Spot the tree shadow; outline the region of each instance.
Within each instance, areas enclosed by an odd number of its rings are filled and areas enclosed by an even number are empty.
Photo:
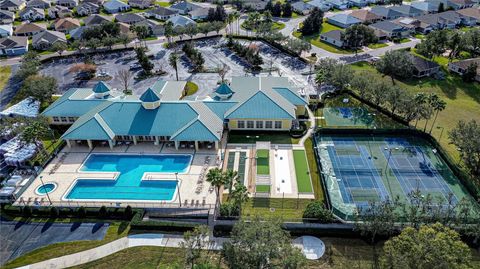
[[[81,225],[81,223],[79,222],[74,222],[71,227],[70,230],[72,232],[78,229]]]
[[[92,228],[92,234],[93,234],[99,231],[105,224],[106,223],[96,223]]]
[[[125,222],[121,222],[118,228],[117,233],[119,235],[123,233],[128,227],[129,226],[129,222],[123,221]]]
[[[53,218],[49,218],[45,223],[42,228],[41,231],[41,233],[43,233],[47,231],[53,224],[55,221],[55,219]]]

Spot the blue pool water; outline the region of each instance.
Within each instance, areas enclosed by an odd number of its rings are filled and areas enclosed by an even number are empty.
[[[80,169],[80,171],[87,172],[120,172],[116,181],[105,180],[85,179],[78,179],[73,187],[66,197],[67,199],[108,200],[171,200],[177,188],[176,179],[166,180],[142,181],[141,179],[145,172],[180,173],[186,172],[191,162],[191,155],[123,155],[91,154]]]
[[[45,194],[49,193],[54,190],[56,186],[54,186],[56,185],[52,183],[48,183],[44,185],[43,185],[39,187],[38,186],[37,192],[40,194]]]

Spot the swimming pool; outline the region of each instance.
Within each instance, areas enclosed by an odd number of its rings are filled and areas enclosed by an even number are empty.
[[[77,200],[150,200],[171,201],[174,197],[177,187],[177,183],[173,175],[171,179],[163,180],[146,180],[142,181],[143,174],[148,172],[159,173],[183,173],[187,172],[192,159],[192,155],[141,155],[111,154],[91,154],[78,171],[83,172],[118,172],[119,174],[116,180],[89,179],[81,178],[77,179],[72,188],[65,197],[66,199]]]

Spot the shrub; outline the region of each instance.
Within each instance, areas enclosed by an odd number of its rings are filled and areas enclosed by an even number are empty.
[[[240,210],[238,206],[233,204],[233,203],[226,202],[226,203],[221,204],[220,209],[220,215],[224,217],[230,217],[239,216],[240,214]]]
[[[325,208],[324,204],[320,201],[313,201],[308,204],[303,213],[303,218],[308,218],[317,219],[319,222],[324,223],[328,223],[332,221],[333,219],[333,215],[329,210]]]
[[[32,214],[32,208],[29,206],[24,206],[22,212],[24,217],[30,217]]]
[[[56,207],[52,207],[50,211],[50,216],[53,218],[57,218],[59,215],[59,211]]]
[[[133,216],[133,212],[132,207],[128,205],[125,209],[124,214],[125,219],[129,219]]]
[[[77,211],[77,216],[80,218],[85,218],[86,216],[86,209],[82,206],[83,207],[79,207]]]
[[[104,206],[102,206],[99,211],[98,214],[99,217],[102,218],[106,218],[107,216],[107,212],[108,214],[106,207]]]

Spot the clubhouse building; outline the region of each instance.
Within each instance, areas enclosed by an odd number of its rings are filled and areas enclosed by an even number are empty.
[[[297,90],[285,77],[233,77],[231,84],[221,84],[209,97],[202,100],[182,100],[186,81],[169,81],[159,80],[145,91],[140,97],[119,95],[107,84],[101,81],[92,88],[74,88],[69,90],[42,113],[54,125],[70,125],[62,137],[70,148],[75,143],[86,143],[90,148],[99,143],[113,147],[118,144],[143,142],[148,141],[156,145],[167,143],[178,149],[188,145],[196,148],[218,148],[224,132],[228,130],[242,130],[287,131],[298,125],[298,117],[306,114],[306,107],[308,100],[298,94]]]

